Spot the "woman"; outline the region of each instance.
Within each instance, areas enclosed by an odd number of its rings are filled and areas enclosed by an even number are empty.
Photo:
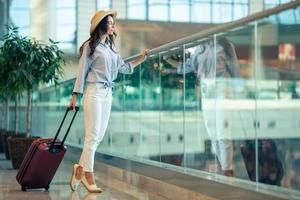
[[[115,11],[98,11],[91,20],[90,33],[90,37],[80,48],[80,57],[78,71],[70,104],[74,109],[76,102],[77,96],[79,93],[84,93],[83,98],[83,105],[85,128],[85,136],[83,150],[78,164],[74,164],[73,169],[73,173],[71,177],[70,184],[71,190],[75,191],[80,183],[81,182],[89,192],[101,192],[101,188],[96,185],[95,182],[93,173],[94,161],[94,157],[97,147],[103,138],[107,127],[111,109],[113,80],[114,81],[117,77],[118,72],[130,74],[133,73],[133,68],[141,63],[145,60],[149,50],[145,48],[140,57],[133,61],[128,63],[124,62],[120,55],[116,52],[114,44],[115,32],[115,23],[114,21],[117,14]],[[85,82],[87,83],[85,91],[83,92]]]

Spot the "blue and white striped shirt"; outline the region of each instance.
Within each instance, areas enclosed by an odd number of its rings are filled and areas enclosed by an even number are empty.
[[[92,83],[103,83],[105,87],[113,87],[114,83],[113,81],[117,78],[118,72],[126,74],[133,74],[133,65],[131,62],[125,63],[121,56],[117,53],[111,50],[108,44],[100,43],[95,49],[94,53],[90,58],[89,55],[90,51],[89,42],[86,42],[84,46],[83,52],[79,62],[77,75],[73,91],[75,93],[83,93],[84,87],[85,82]]]
[[[234,44],[230,43],[228,51],[230,52],[230,56],[227,55],[223,46],[218,43],[216,45],[216,50],[213,42],[208,42],[203,44],[199,44],[196,48],[194,53],[192,54],[190,58],[186,60],[185,65],[185,70],[183,64],[179,64],[177,72],[180,74],[194,72],[198,78],[205,78],[224,77],[226,76],[226,72],[228,72],[230,76],[235,77],[238,75],[239,66],[238,61],[236,54]]]

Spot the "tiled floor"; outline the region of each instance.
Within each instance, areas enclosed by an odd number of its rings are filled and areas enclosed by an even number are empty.
[[[102,174],[97,174],[96,181],[101,188],[102,186],[103,192],[99,194],[93,194],[89,193],[81,186],[77,192],[71,192],[69,185],[69,181],[71,169],[72,164],[65,159],[59,168],[51,184],[48,192],[43,189],[35,190],[29,190],[25,192],[22,192],[20,186],[15,179],[17,171],[11,168],[11,162],[5,159],[3,154],[0,154],[0,200],[14,200],[18,199],[27,200],[92,200],[134,200],[139,199],[144,200],[165,200],[166,198],[144,191],[120,181],[113,179]]]

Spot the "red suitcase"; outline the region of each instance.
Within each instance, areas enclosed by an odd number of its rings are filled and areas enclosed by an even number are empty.
[[[22,191],[26,191],[27,189],[40,188],[45,188],[47,191],[51,182],[54,176],[56,171],[60,164],[63,158],[66,151],[66,147],[64,144],[74,119],[80,107],[75,107],[75,112],[70,123],[70,124],[62,141],[57,138],[63,124],[68,113],[72,108],[68,107],[58,130],[54,138],[42,139],[38,139],[33,142],[30,147],[24,159],[16,176],[16,180],[18,181],[21,186]]]

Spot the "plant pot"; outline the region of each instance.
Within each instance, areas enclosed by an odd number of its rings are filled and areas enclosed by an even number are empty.
[[[12,132],[5,132],[7,133],[3,133],[2,136],[2,141],[3,149],[5,156],[6,159],[9,160],[10,160],[10,156],[9,149],[7,141],[7,139],[9,136],[16,137],[25,137],[25,134],[21,133],[23,134],[16,134]]]
[[[6,130],[0,129],[0,153],[3,153],[4,152],[2,138],[2,134],[6,132],[4,131]]]
[[[28,138],[22,137],[9,137],[8,139],[8,143],[12,165],[13,169],[19,169],[20,166],[30,146],[35,139],[37,139],[37,137],[32,137]]]
[[[10,160],[9,148],[8,147],[7,139],[9,136],[16,135],[11,133],[12,132],[7,131],[7,132],[2,133],[2,143],[3,151],[5,155],[5,158],[8,160]]]

